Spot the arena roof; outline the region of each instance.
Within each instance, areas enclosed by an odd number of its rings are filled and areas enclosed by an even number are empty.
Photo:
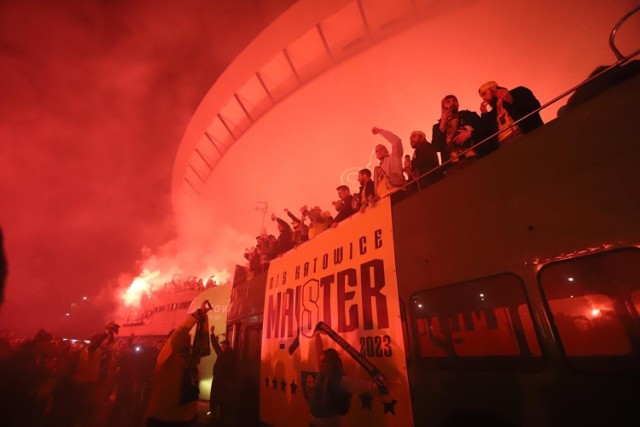
[[[506,0],[454,0],[443,2],[428,0],[324,0],[301,0],[273,23],[240,54],[208,92],[191,120],[178,150],[173,172],[173,203],[178,216],[196,210],[247,234],[259,231],[260,215],[256,216],[255,203],[265,201],[279,216],[285,207],[296,211],[303,204],[329,206],[338,184],[346,184],[356,191],[355,172],[360,168],[374,165],[373,149],[383,138],[371,136],[372,125],[395,131],[405,142],[405,153],[410,153],[407,138],[412,129],[423,129],[430,140],[431,127],[440,116],[440,98],[450,93],[457,94],[462,109],[479,110],[478,86],[490,79],[510,88],[521,85],[531,88],[541,102],[545,102],[584,79],[596,66],[616,61],[607,45],[610,30],[619,17],[634,6],[632,0],[609,3],[591,0],[582,3],[578,9],[572,1],[513,2]],[[639,33],[620,34],[621,46],[635,49],[640,43]],[[542,114],[546,122],[554,118],[560,104]]]

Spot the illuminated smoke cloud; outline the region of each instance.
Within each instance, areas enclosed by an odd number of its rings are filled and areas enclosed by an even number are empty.
[[[11,271],[0,316],[0,324],[27,336],[44,326],[53,332],[72,331],[74,336],[93,334],[110,314],[116,290],[121,289],[119,272],[132,271],[134,276],[143,271],[134,261],[142,244],[157,248],[175,236],[169,193],[172,167],[177,144],[200,99],[230,61],[266,25],[294,2],[290,0],[268,0],[256,2],[186,0],[181,2],[144,0],[133,2],[86,0],[55,2],[43,0],[0,2],[0,93],[0,134],[3,139],[0,172],[3,198],[0,221],[4,230]],[[92,314],[80,317],[80,309],[70,311],[71,304],[85,305]],[[38,316],[24,316],[25,307],[38,307]],[[189,270],[192,265],[179,262],[177,266]],[[78,303],[84,295],[89,295],[88,303]],[[162,251],[155,251],[158,258],[163,259]],[[224,271],[222,264],[211,264]]]

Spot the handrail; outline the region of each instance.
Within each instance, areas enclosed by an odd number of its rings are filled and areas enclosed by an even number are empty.
[[[421,175],[417,178],[410,181],[400,188],[400,190],[407,188],[415,183],[418,185],[418,191],[421,191],[420,185],[419,181],[423,178],[436,172],[442,170],[449,165],[457,161],[456,159],[484,144],[515,126],[572,93],[611,70],[620,66],[632,59],[640,53],[640,48],[631,54],[625,57],[624,56],[616,62],[597,73],[591,76],[582,82],[552,99],[514,122],[507,127],[498,131],[472,146],[464,150],[454,158],[449,159],[445,162]]]
[[[610,47],[616,57],[619,61],[625,58],[623,54],[619,51],[615,45],[614,39],[617,32],[621,25],[632,15],[640,10],[640,4],[623,16],[616,24],[612,30],[610,35],[609,42]]]

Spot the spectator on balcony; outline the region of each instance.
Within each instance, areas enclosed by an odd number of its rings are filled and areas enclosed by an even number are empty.
[[[382,135],[391,145],[391,154],[384,144],[379,144],[375,146],[376,157],[380,162],[373,172],[375,189],[377,198],[383,197],[396,191],[405,184],[404,177],[402,173],[402,157],[403,153],[402,142],[398,136],[392,132],[374,126],[370,131],[375,135]]]
[[[307,217],[303,216],[299,219],[292,213],[288,209],[284,209],[286,213],[292,221],[293,239],[294,245],[297,246],[309,239],[308,234],[308,226],[304,222]]]
[[[272,259],[290,250],[294,245],[292,235],[292,230],[288,223],[274,214],[272,214],[271,219],[277,222],[277,226],[279,231],[279,235],[271,253],[271,259]]]
[[[459,110],[458,99],[453,95],[446,95],[441,102],[441,117],[432,130],[432,139],[434,148],[441,153],[441,159],[443,163],[450,161],[454,163],[461,162],[460,166],[472,159],[487,154],[496,148],[495,144],[486,143],[481,146],[466,152],[465,151],[484,139],[489,135],[483,121],[477,113],[467,110]]]
[[[490,81],[479,87],[479,94],[482,99],[480,108],[483,122],[491,134],[501,131],[497,138],[501,146],[519,138],[523,133],[528,133],[544,124],[538,112],[533,114],[516,125],[513,123],[536,110],[541,105],[530,89],[521,86],[510,90],[500,86],[494,81]]]
[[[302,214],[310,219],[309,229],[308,234],[310,239],[312,239],[321,233],[329,228],[333,222],[333,218],[328,211],[323,211],[319,206],[315,206],[311,209],[308,209],[306,205],[301,208]]]
[[[411,164],[411,157],[409,154],[405,154],[403,160],[403,172],[405,179],[406,183],[412,181],[417,177],[414,172],[416,172],[412,169]]]
[[[344,185],[340,185],[336,189],[338,193],[339,200],[333,203],[337,211],[338,212],[332,225],[335,227],[340,222],[349,217],[358,211],[358,204],[356,199],[350,194],[350,190],[348,186]]]
[[[367,206],[373,204],[375,198],[375,194],[374,183],[372,179],[372,175],[370,170],[366,168],[359,170],[357,178],[360,185],[357,195],[361,212],[364,212]]]
[[[425,133],[419,130],[411,132],[410,139],[411,146],[414,150],[413,156],[411,162],[411,169],[415,178],[421,177],[439,166],[439,161],[435,147],[428,141],[427,141]],[[433,172],[428,176],[421,178],[420,184],[423,185],[423,184],[427,185],[444,177],[443,171],[439,170]]]

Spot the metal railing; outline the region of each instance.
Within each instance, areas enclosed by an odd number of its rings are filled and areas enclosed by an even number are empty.
[[[622,55],[615,45],[614,41],[615,35],[622,24],[632,15],[640,10],[640,4],[619,20],[612,30],[610,37],[610,47],[617,59],[615,63],[590,76],[587,79],[562,93],[514,122],[507,127],[498,131],[479,142],[461,152],[456,156],[412,180],[400,188],[400,190],[407,190],[416,183],[418,191],[421,191],[420,182],[423,178],[433,175],[437,172],[442,172],[451,165],[455,163],[467,153],[472,151],[484,144],[488,143],[499,135],[540,112],[605,74],[614,69],[622,66],[640,53],[640,48],[626,56]],[[425,188],[433,184],[433,182],[423,186]],[[384,197],[390,196],[396,193],[392,193]]]

